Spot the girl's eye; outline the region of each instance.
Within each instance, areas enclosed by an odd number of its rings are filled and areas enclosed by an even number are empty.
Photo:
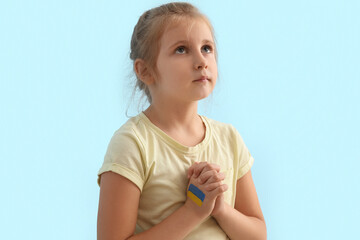
[[[184,46],[180,46],[176,48],[175,52],[178,53],[182,54],[186,53],[186,47]],[[212,48],[210,45],[204,45],[203,48],[206,53],[211,53],[213,49]]]
[[[176,48],[175,52],[178,53],[182,54],[183,52],[184,54],[185,48],[184,46],[178,46],[180,47]]]
[[[205,50],[207,53],[211,53],[212,49],[212,47],[208,45],[206,45],[202,48],[207,49],[209,49],[207,50],[209,51]]]

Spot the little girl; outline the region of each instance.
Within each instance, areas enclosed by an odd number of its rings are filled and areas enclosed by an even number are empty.
[[[218,74],[217,67],[217,56],[213,29],[208,19],[189,3],[170,3],[146,11],[140,18],[134,29],[132,37],[130,57],[133,61],[137,81],[136,86],[145,93],[150,104],[146,110],[131,118],[114,133],[109,143],[103,164],[98,173],[98,182],[100,189],[97,232],[99,240],[146,239],[166,240],[185,239],[217,240],[226,239],[266,239],[266,226],[250,171],[254,160],[239,133],[233,126],[210,119],[197,113],[198,101],[210,95],[215,86]]]

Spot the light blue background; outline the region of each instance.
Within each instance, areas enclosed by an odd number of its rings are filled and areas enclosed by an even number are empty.
[[[359,188],[360,134],[360,96],[360,1],[331,1],[320,0],[294,1],[198,1],[191,2],[210,18],[215,28],[218,45],[220,78],[213,97],[201,104],[200,113],[217,120],[233,124],[239,131],[255,160],[252,171],[262,209],[267,222],[268,240],[309,239],[351,239],[358,238],[360,192]],[[128,54],[133,28],[142,12],[167,1],[43,1],[0,1],[0,80],[1,120],[0,149],[2,188],[0,200],[0,219],[1,239],[85,239],[96,239],[96,227],[99,190],[96,180],[111,135],[127,120],[125,113],[129,97],[128,76],[132,69]]]

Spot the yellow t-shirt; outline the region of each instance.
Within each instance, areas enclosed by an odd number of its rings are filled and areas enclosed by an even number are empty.
[[[188,168],[196,161],[201,162],[205,161],[221,165],[221,172],[225,172],[225,178],[223,182],[227,184],[229,188],[224,194],[225,200],[228,204],[234,207],[236,192],[236,183],[253,165],[254,160],[236,129],[232,125],[210,119],[204,116],[200,116],[206,128],[205,137],[202,142],[192,147],[184,146],[169,136],[149,120],[145,114],[142,112],[136,116],[131,118],[114,133],[107,148],[103,164],[98,173],[98,183],[100,187],[101,174],[107,171],[115,172],[127,178],[139,187],[141,193],[135,234],[139,233],[148,229],[159,223],[184,204],[186,200],[186,194],[188,182],[187,175]],[[189,240],[213,240],[229,239],[213,217],[209,216],[189,233],[184,239]]]

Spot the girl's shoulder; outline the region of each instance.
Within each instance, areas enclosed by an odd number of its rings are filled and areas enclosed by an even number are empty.
[[[142,117],[140,112],[140,114],[133,116],[132,116],[116,130],[115,129],[114,135],[131,134],[135,134],[143,129],[146,129],[146,125],[144,128],[144,124],[145,125]]]
[[[150,135],[154,135],[155,134],[159,131],[146,117],[141,111],[138,115],[130,117],[123,125],[114,132],[113,137],[119,139],[123,140],[130,139],[140,145],[146,145],[147,139],[148,139]]]
[[[118,148],[118,145],[122,145],[122,146],[127,144],[131,145],[139,145],[139,143],[143,141],[142,140],[139,136],[139,120],[138,116],[135,116],[131,117],[124,123],[118,128],[114,131],[110,141],[110,146],[114,145],[114,147]]]

